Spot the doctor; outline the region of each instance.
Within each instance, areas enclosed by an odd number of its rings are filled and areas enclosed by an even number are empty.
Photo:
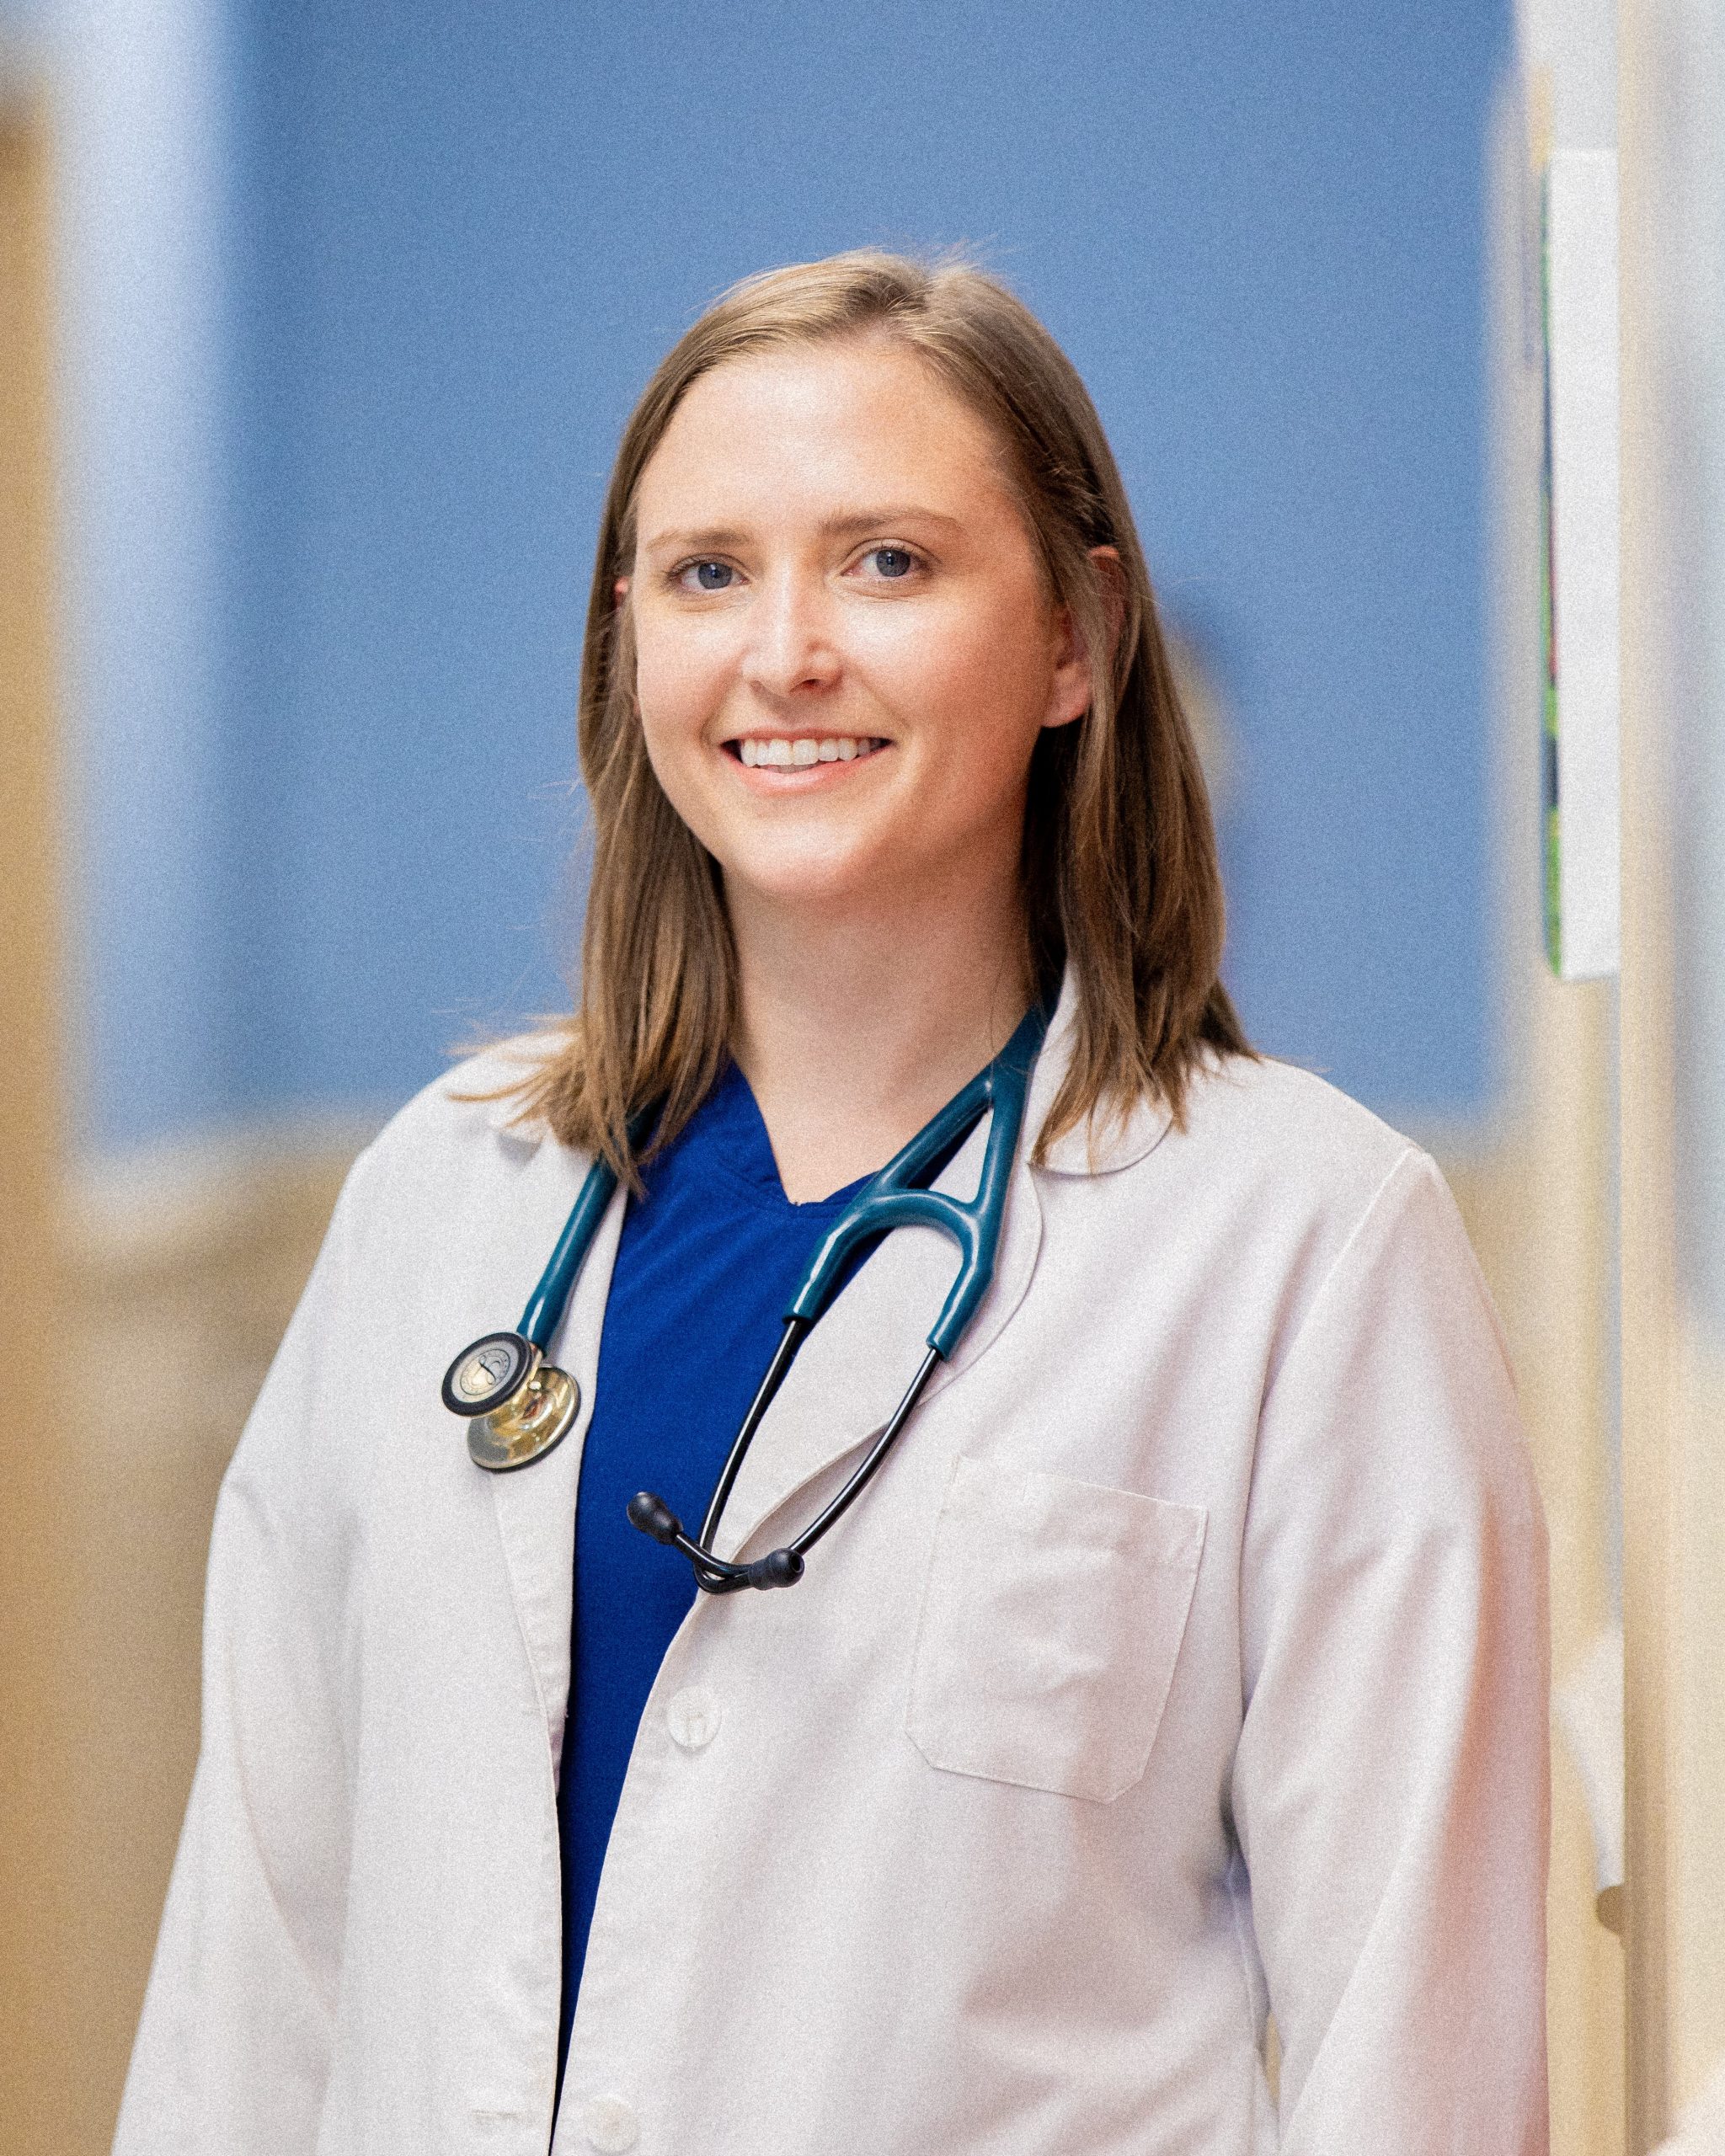
[[[581,748],[595,837],[579,1014],[564,1029],[472,1063],[409,1106],[361,1160],[224,1486],[211,1552],[202,1751],[118,2132],[121,2156],[366,2156],[641,2150],[643,2156],[1535,2155],[1544,2149],[1545,1688],[1542,1530],[1494,1318],[1450,1198],[1428,1158],[1315,1077],[1252,1054],[1217,979],[1222,911],[1209,815],[1123,488],[1089,398],[1044,329],[980,272],[861,253],[752,280],[720,301],[665,360],[628,427],[605,512],[583,669]],[[1052,1018],[1032,1074],[990,1289],[883,1466],[786,1592],[700,1595],[684,1556],[634,1530],[624,1507],[644,1487],[697,1521],[809,1255],[859,1187],[996,1057],[1038,1005]],[[750,1561],[782,1545],[840,1488],[914,1372],[954,1270],[950,1244],[916,1225],[874,1248],[809,1338],[740,1470],[717,1547]],[[620,1176],[550,1349],[579,1396],[568,1437],[515,1472],[483,1472],[437,1391],[451,1355],[526,1300],[595,1158]],[[938,1171],[941,1190],[975,1188],[987,1122]]]

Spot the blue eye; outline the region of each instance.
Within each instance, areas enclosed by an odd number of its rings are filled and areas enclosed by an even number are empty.
[[[878,575],[885,579],[897,579],[909,574],[915,567],[914,558],[905,549],[889,547],[882,547],[873,550],[868,558],[874,563]]]
[[[735,573],[728,564],[707,560],[692,565],[697,588],[704,591],[720,591],[729,588]]]

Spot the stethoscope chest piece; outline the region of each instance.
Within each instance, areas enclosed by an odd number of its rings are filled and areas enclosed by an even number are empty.
[[[579,1411],[579,1386],[566,1372],[544,1361],[540,1349],[518,1333],[499,1332],[482,1337],[455,1359],[445,1376],[441,1390],[445,1406],[468,1421],[467,1447],[475,1465],[493,1472],[509,1471],[542,1458],[566,1435]]]

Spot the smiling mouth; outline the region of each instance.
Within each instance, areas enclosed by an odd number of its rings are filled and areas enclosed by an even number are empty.
[[[724,750],[748,767],[787,770],[806,769],[818,764],[865,760],[889,744],[884,739],[875,737],[763,736],[745,737],[724,743]]]

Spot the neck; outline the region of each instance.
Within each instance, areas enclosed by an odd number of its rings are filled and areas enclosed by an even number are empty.
[[[756,894],[728,893],[738,958],[741,1014],[734,1050],[761,1111],[788,1196],[799,1203],[825,1195],[881,1166],[1003,1046],[1031,1000],[1024,960],[1022,908],[1016,888],[980,889],[970,887],[903,903],[823,910],[778,905]]]

